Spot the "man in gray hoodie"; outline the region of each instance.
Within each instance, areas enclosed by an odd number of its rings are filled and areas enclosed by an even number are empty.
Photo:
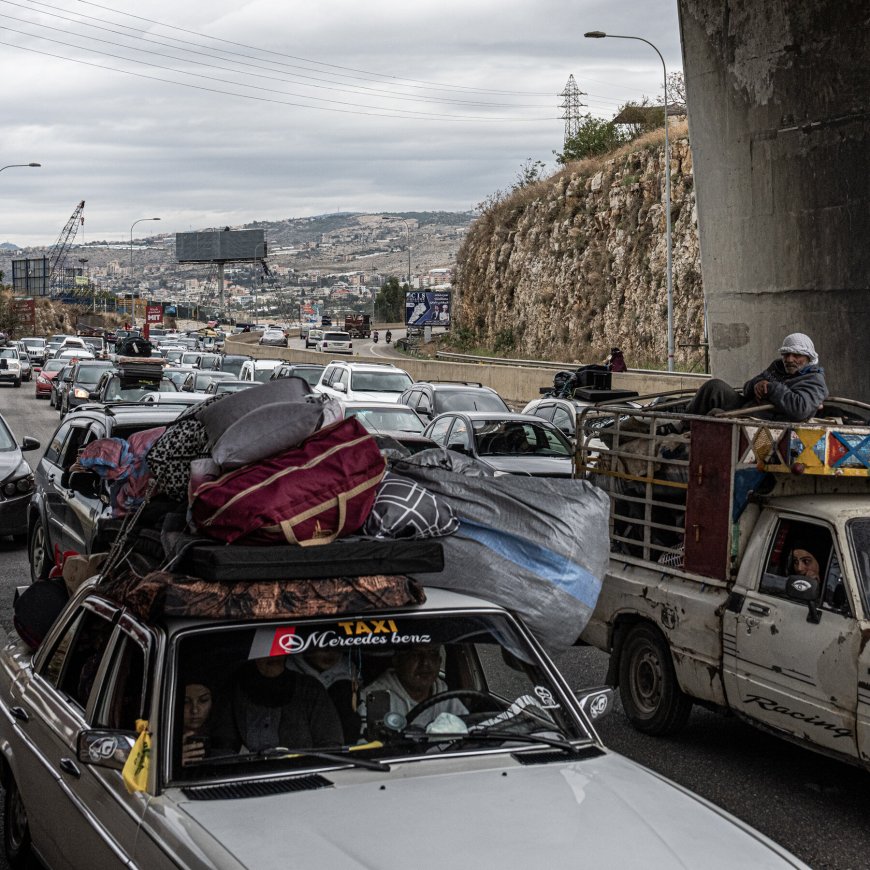
[[[713,379],[700,388],[686,409],[689,414],[706,415],[716,410],[729,411],[745,407],[750,414],[752,406],[773,405],[775,410],[751,415],[779,421],[801,422],[813,417],[829,395],[822,367],[818,365],[818,357],[811,339],[801,332],[786,336],[780,349],[780,358],[771,363],[769,367],[745,383],[741,394],[721,380]]]

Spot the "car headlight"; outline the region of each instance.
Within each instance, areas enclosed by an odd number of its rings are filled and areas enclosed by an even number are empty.
[[[88,399],[89,395],[88,391],[80,387],[76,387],[73,391],[74,398],[81,399]]]
[[[17,495],[25,494],[33,490],[34,486],[34,479],[32,474],[29,473],[14,480],[9,480],[2,485],[2,491],[4,495],[11,497]]]
[[[37,383],[44,384],[49,384],[50,380],[40,373],[37,377]]]
[[[12,371],[18,371],[20,368],[20,364],[16,361],[10,359],[7,363],[7,368]]]

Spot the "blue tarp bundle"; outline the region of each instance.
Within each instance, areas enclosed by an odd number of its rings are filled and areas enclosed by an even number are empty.
[[[609,559],[608,498],[601,490],[582,480],[507,475],[496,477],[480,476],[479,466],[465,458],[442,450],[429,450],[404,461],[393,463],[392,472],[410,478],[447,501],[461,521],[458,532],[442,539],[446,566],[442,573],[413,575],[424,584],[483,596],[519,613],[544,646],[555,652],[571,646],[586,626],[597,601]]]

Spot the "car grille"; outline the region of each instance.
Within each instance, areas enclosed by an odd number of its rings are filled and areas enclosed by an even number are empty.
[[[249,781],[216,785],[182,787],[183,794],[191,800],[219,800],[269,796],[273,795],[331,787],[334,783],[319,774],[281,779]]]
[[[572,754],[558,750],[512,753],[512,758],[522,765],[532,765],[552,763],[566,763],[604,755],[603,751],[594,746],[575,750]]]

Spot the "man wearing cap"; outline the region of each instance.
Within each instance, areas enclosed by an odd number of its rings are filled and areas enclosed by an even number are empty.
[[[818,357],[811,339],[803,333],[794,333],[786,337],[780,350],[780,357],[761,373],[746,382],[741,395],[722,380],[712,379],[699,389],[687,408],[687,413],[703,415],[716,410],[727,411],[769,404],[774,406],[774,410],[755,415],[768,419],[795,422],[805,421],[814,416],[829,394],[822,367],[818,366]]]

